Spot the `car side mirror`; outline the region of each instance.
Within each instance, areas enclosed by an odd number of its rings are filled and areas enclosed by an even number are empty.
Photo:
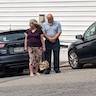
[[[83,40],[83,36],[81,35],[76,35],[76,39],[78,39]]]

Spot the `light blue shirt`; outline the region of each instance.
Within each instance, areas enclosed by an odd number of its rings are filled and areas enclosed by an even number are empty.
[[[61,24],[59,22],[55,21],[51,24],[47,22],[43,23],[42,28],[43,28],[43,32],[47,34],[48,36],[52,36],[57,35],[55,34],[59,32],[60,34],[62,32],[61,28]]]

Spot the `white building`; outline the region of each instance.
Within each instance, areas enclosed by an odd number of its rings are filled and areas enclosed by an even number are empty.
[[[71,42],[75,39],[75,35],[79,34],[83,34],[87,27],[96,20],[96,0],[0,0],[0,31],[4,30],[17,29],[23,29],[28,28],[28,21],[33,18],[35,18],[39,20],[39,14],[45,14],[52,13],[54,15],[55,19],[56,20],[61,22],[62,28],[62,32],[63,30],[61,37],[59,38],[65,42]]]

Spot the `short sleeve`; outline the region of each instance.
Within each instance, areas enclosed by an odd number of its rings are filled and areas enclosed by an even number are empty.
[[[43,32],[41,28],[39,31],[39,34],[43,34]]]
[[[25,34],[28,34],[29,30],[28,28],[25,32]]]
[[[62,33],[60,32],[62,32],[61,25],[62,24],[58,23],[58,32]]]
[[[46,31],[45,24],[42,24],[42,30],[44,34]]]

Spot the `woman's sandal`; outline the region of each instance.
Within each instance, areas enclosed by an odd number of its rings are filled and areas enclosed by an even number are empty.
[[[36,76],[34,74],[30,74],[30,77]]]
[[[40,74],[41,73],[37,73],[35,74],[39,76]]]

